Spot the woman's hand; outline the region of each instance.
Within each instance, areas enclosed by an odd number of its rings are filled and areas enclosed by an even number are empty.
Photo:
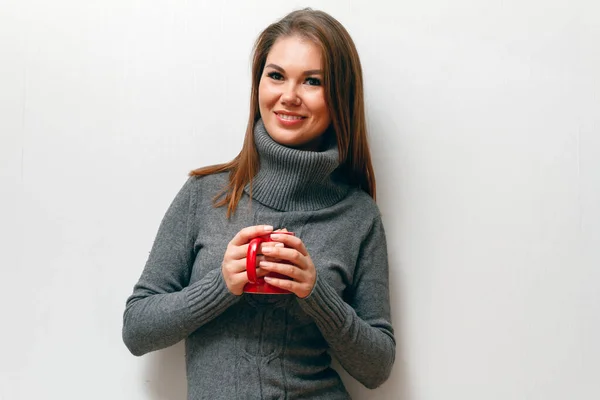
[[[225,252],[222,264],[222,273],[228,289],[231,293],[238,296],[243,293],[243,289],[248,280],[246,269],[246,259],[248,248],[248,243],[254,238],[271,233],[274,227],[267,225],[259,225],[245,228],[239,231],[229,243]],[[263,276],[267,272],[257,268],[257,276]],[[265,258],[263,257],[257,257],[257,263]]]
[[[274,277],[265,276],[265,281],[274,286],[290,291],[300,298],[306,298],[312,291],[316,281],[316,269],[306,248],[300,238],[290,235],[272,233],[270,238],[275,242],[281,243],[286,247],[281,247],[275,246],[262,248],[263,254],[269,257],[259,263],[261,269],[271,272],[275,272],[291,278],[291,280],[274,278]],[[273,262],[272,258],[286,262]]]

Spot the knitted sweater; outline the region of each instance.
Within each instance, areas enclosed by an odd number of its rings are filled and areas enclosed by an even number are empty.
[[[384,230],[377,206],[365,192],[336,181],[333,173],[339,165],[337,146],[322,152],[312,152],[288,148],[272,140],[260,120],[255,127],[255,141],[260,158],[260,169],[252,184],[252,200],[245,192],[234,215],[227,220],[224,207],[213,208],[212,200],[227,182],[227,173],[190,178],[177,195],[163,218],[144,270],[127,302],[124,314],[123,340],[133,355],[140,355],[172,345],[185,338],[189,399],[349,399],[348,395],[338,375],[330,366],[330,353],[355,378],[368,388],[377,387],[388,378],[395,356],[395,342],[390,317],[387,250]],[[303,300],[293,295],[232,294],[228,291],[221,272],[221,263],[228,243],[242,227],[266,224],[292,231],[302,239],[316,267],[317,277],[313,292]]]

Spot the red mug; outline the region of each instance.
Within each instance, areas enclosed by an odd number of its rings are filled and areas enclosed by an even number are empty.
[[[249,282],[244,287],[244,293],[261,294],[290,294],[291,292],[268,284],[264,279],[264,277],[257,277],[256,272],[256,255],[259,245],[264,242],[272,242],[270,233],[253,239],[250,242],[248,248],[246,262],[246,270]],[[266,276],[283,279],[290,279],[289,277],[273,272],[269,272]],[[281,234],[294,235],[294,232],[281,231],[277,231],[272,234]]]

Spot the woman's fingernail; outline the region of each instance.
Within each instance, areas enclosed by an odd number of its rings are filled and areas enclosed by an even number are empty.
[[[265,231],[273,231],[274,227],[270,225],[264,225],[264,227],[263,227]]]
[[[284,247],[284,244],[282,243],[277,243],[272,247]]]

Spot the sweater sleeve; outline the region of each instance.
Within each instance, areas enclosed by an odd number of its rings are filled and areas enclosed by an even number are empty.
[[[381,219],[377,217],[361,247],[355,271],[354,281],[349,298],[350,304],[346,303],[326,280],[319,277],[311,294],[306,299],[298,299],[303,310],[313,318],[330,347],[331,353],[335,356],[346,371],[366,387],[372,389],[381,385],[389,377],[395,358],[395,342],[390,314],[388,261],[384,228]]]
[[[239,299],[228,291],[220,270],[213,270],[198,281],[188,285],[196,253],[194,245],[198,228],[196,216],[197,202],[197,186],[194,178],[190,178],[184,185],[171,204],[161,223],[143,272],[126,303],[122,334],[124,342],[133,355],[140,355],[172,345],[183,339],[200,327],[218,316]]]

